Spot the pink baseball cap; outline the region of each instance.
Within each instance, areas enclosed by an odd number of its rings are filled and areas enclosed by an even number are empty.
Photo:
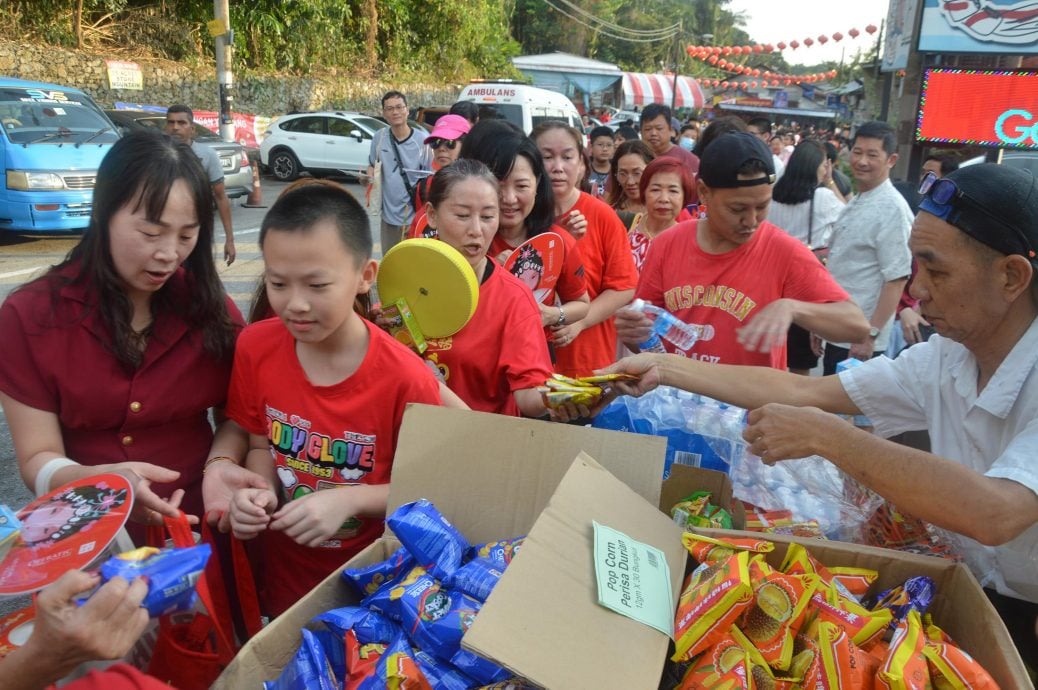
[[[431,139],[458,140],[470,131],[471,127],[470,123],[463,116],[452,114],[447,114],[438,118],[433,129],[427,138]]]

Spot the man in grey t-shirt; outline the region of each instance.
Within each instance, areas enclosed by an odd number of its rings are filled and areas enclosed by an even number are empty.
[[[224,258],[228,266],[234,262],[236,255],[232,224],[230,204],[225,192],[224,175],[218,154],[210,147],[194,141],[194,128],[193,111],[184,104],[175,104],[167,108],[165,132],[189,144],[205,170],[212,187],[214,197],[225,235]]]
[[[382,98],[383,116],[390,126],[376,132],[372,141],[367,172],[369,185],[373,178],[376,161],[381,161],[381,250],[383,255],[402,239],[403,233],[416,213],[414,189],[417,183],[431,168],[430,154],[424,143],[427,135],[427,131],[411,128],[407,121],[408,110],[405,95],[398,91],[388,91]]]
[[[913,218],[910,207],[890,181],[889,174],[897,159],[895,133],[887,123],[875,121],[861,125],[854,136],[851,153],[852,171],[859,193],[849,202],[836,222],[830,242],[830,253],[827,265],[831,274],[865,313],[871,326],[868,338],[860,343],[827,343],[823,365],[826,376],[835,373],[837,364],[849,357],[868,359],[886,350],[895,310],[911,271],[911,256],[907,245]]]

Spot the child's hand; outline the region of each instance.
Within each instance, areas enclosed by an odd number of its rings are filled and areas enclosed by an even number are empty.
[[[271,529],[282,531],[300,545],[316,547],[333,536],[346,520],[358,514],[358,507],[353,499],[356,491],[351,487],[343,487],[335,489],[319,491],[289,502],[274,514],[269,525]]]
[[[251,539],[268,527],[271,519],[270,514],[277,508],[277,499],[274,493],[267,489],[248,488],[235,491],[230,503],[230,523],[232,534],[237,538],[243,540]]]

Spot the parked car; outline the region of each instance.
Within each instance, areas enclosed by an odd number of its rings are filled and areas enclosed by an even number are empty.
[[[292,181],[305,171],[318,175],[337,172],[360,176],[366,171],[373,134],[387,125],[383,120],[354,112],[326,111],[284,115],[273,122],[264,133],[260,148],[260,158],[262,163],[277,180]]]
[[[79,231],[89,226],[96,173],[102,159],[118,138],[112,123],[93,100],[83,92],[72,87],[0,77],[0,180],[0,231],[57,232]]]
[[[224,141],[212,131],[195,122],[194,140],[215,150],[219,157],[224,174],[225,194],[230,198],[237,198],[249,194],[252,190],[253,181],[249,158],[244,148],[238,143]],[[115,124],[122,135],[138,129],[149,128],[163,130],[166,122],[164,114],[152,111],[123,109],[104,111]]]

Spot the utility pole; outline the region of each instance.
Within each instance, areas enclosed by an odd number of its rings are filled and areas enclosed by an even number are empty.
[[[214,15],[216,21],[222,23],[222,33],[214,34],[216,38],[216,67],[219,90],[220,136],[224,141],[233,142],[235,133],[232,112],[233,90],[231,47],[233,43],[233,32],[230,28],[229,0],[214,0]]]
[[[678,31],[676,38],[674,65],[674,71],[672,89],[672,98],[670,106],[672,114],[674,113],[678,89],[678,77],[680,69],[681,59],[681,44],[683,40],[682,28],[682,23],[679,21]]]

